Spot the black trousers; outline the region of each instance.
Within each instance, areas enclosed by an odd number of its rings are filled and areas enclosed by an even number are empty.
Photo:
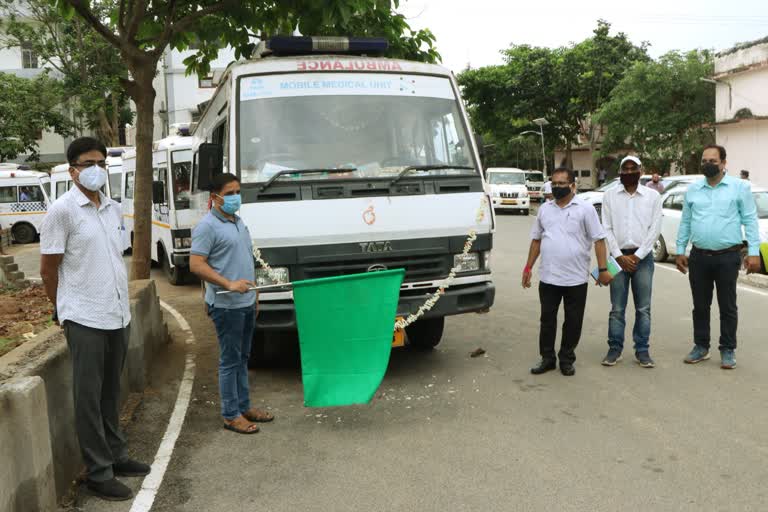
[[[737,280],[742,261],[740,252],[735,251],[717,255],[707,255],[694,248],[691,252],[689,260],[689,280],[691,288],[694,307],[693,311],[694,343],[705,348],[710,349],[710,311],[713,298],[713,287],[717,288],[717,297],[720,313],[720,330],[719,349],[735,349],[737,344],[738,311],[737,306]]]
[[[67,320],[64,324],[64,331],[70,351],[73,367],[73,389],[76,432],[89,479],[93,481],[105,481],[114,477],[112,465],[127,458],[125,438],[119,427],[120,387],[121,375],[127,352],[129,336],[129,327],[116,330],[104,330],[87,327]]]
[[[559,358],[561,364],[573,364],[576,360],[575,351],[580,339],[587,296],[588,284],[573,286],[558,286],[540,282],[539,289],[541,308],[539,345],[541,358],[546,361],[554,361]],[[555,345],[557,330],[557,315],[561,301],[563,302],[565,319],[562,328],[562,337],[560,350],[556,358]]]

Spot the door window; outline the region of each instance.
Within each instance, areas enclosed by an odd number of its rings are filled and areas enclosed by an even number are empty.
[[[58,181],[60,182],[56,182],[55,188],[56,192],[56,198],[59,198],[65,194],[67,190],[67,182],[65,181]]]
[[[17,188],[14,186],[7,186],[5,187],[0,187],[0,203],[17,203]]]
[[[129,199],[134,199],[134,178],[135,172],[129,172],[125,174],[125,197]]]

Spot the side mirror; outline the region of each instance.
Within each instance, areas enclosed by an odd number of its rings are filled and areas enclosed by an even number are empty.
[[[202,143],[198,149],[197,160],[198,164],[197,181],[197,190],[209,190],[214,177],[223,173],[223,148],[220,144],[206,143]]]
[[[166,202],[165,197],[165,183],[162,181],[152,181],[152,204],[163,204]]]

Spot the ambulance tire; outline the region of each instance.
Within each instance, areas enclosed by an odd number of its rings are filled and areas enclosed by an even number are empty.
[[[37,237],[37,233],[35,228],[31,225],[24,222],[13,224],[12,233],[14,241],[19,244],[27,244],[35,242]]]
[[[174,286],[183,285],[186,281],[187,269],[178,265],[171,267],[171,265],[168,256],[161,253],[163,270],[170,284]]]
[[[406,328],[406,332],[408,341],[408,345],[414,349],[422,351],[427,351],[431,350],[439,344],[443,335],[445,320],[444,316],[419,320]]]

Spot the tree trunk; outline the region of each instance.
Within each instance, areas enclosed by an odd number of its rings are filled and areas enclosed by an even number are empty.
[[[569,138],[566,142],[565,165],[567,167],[570,169],[574,169],[573,168],[572,143],[571,142]]]
[[[596,188],[597,184],[595,150],[596,150],[596,130],[594,124],[590,118],[589,125],[589,141],[590,163],[590,169],[591,187]]]
[[[151,67],[144,62],[140,69],[130,69],[135,85],[132,96],[136,106],[136,164],[134,206],[134,232],[132,266],[130,280],[146,279],[150,278],[151,250],[152,179],[152,149],[154,125],[154,107],[155,93],[152,83],[156,66],[156,61]]]
[[[119,135],[119,125],[120,113],[118,101],[118,93],[114,91],[111,94],[111,103],[112,109],[110,122],[111,120],[112,138],[112,146],[120,146]]]

